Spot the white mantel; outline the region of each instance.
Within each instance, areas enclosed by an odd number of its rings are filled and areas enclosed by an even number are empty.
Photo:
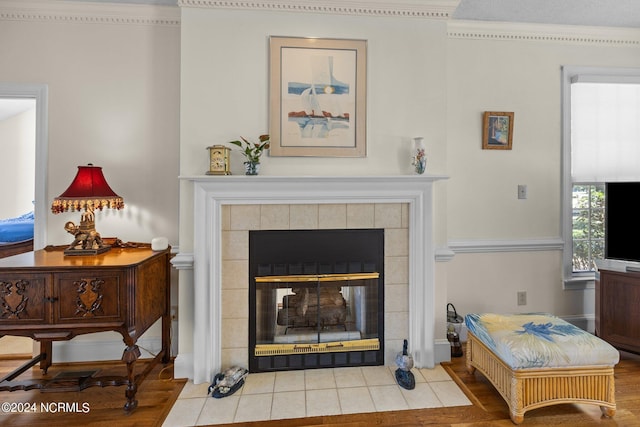
[[[435,363],[435,331],[434,304],[435,294],[434,271],[435,253],[433,235],[433,184],[446,176],[427,175],[294,177],[278,176],[188,176],[180,178],[193,182],[194,224],[194,242],[193,253],[180,253],[174,259],[173,264],[178,268],[188,268],[191,263],[194,270],[193,353],[179,353],[174,364],[177,375],[192,378],[195,383],[210,382],[213,374],[221,370],[221,210],[223,205],[276,204],[407,203],[409,211],[409,344],[417,367],[433,367]]]

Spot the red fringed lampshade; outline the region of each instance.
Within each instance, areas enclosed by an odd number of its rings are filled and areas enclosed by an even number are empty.
[[[90,164],[86,166],[78,166],[78,171],[74,179],[68,188],[59,196],[54,199],[52,206],[52,212],[56,214],[68,211],[78,211],[84,209],[93,210],[97,209],[102,210],[103,208],[120,209],[124,207],[123,199],[112,190],[106,181],[102,172],[102,168]]]
[[[84,211],[81,218],[79,226],[70,221],[65,224],[65,230],[74,236],[74,240],[64,252],[65,255],[94,255],[108,251],[111,247],[105,244],[95,228],[94,209],[102,210],[103,208],[120,209],[124,207],[123,199],[111,189],[103,175],[102,168],[90,164],[86,166],[78,166],[78,171],[74,179],[66,191],[54,199],[51,209],[54,214],[70,211]]]

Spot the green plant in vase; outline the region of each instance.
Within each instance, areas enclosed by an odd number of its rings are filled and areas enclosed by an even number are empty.
[[[264,150],[269,148],[270,144],[270,138],[269,134],[259,135],[259,142],[256,143],[252,142],[241,136],[239,140],[230,141],[230,143],[235,145],[241,148],[242,152],[246,159],[245,163],[245,171],[246,175],[258,175],[260,162],[260,158]]]

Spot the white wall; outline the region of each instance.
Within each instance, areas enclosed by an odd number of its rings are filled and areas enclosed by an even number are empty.
[[[0,69],[0,82],[47,83],[49,91],[49,123],[48,200],[52,200],[66,189],[75,175],[78,165],[91,163],[101,167],[112,189],[124,198],[126,209],[116,212],[106,210],[97,214],[97,229],[104,236],[116,236],[126,241],[148,241],[156,235],[166,235],[172,244],[177,244],[178,200],[179,58],[179,26],[144,23],[125,23],[107,18],[102,23],[48,19],[2,20],[0,27],[0,55],[3,65]],[[48,244],[66,244],[71,237],[62,229],[66,220],[79,221],[75,214],[48,216]],[[72,4],[73,12],[90,17],[97,14],[94,5]],[[61,12],[54,2],[44,2],[44,17],[49,6],[54,13]],[[146,8],[119,6],[115,9],[143,13]]]
[[[468,38],[449,38],[447,51],[448,121],[447,146],[448,156],[447,171],[451,178],[448,184],[449,214],[448,238],[452,240],[465,239],[511,239],[556,237],[560,235],[561,107],[561,66],[574,65],[617,67],[638,67],[640,63],[640,46],[597,45],[541,41],[483,40]],[[482,111],[510,111],[514,113],[513,150],[481,150]],[[528,196],[526,200],[517,200],[517,184],[527,184]]]
[[[268,132],[269,104],[269,60],[268,56],[269,36],[342,38],[367,40],[367,156],[363,158],[312,158],[263,156],[260,174],[285,176],[308,175],[390,175],[412,173],[409,159],[412,136],[424,136],[429,155],[427,171],[433,173],[445,172],[446,138],[446,66],[446,21],[395,17],[378,18],[355,16],[213,9],[182,8],[181,139],[181,176],[202,175],[208,169],[207,146],[237,139],[239,135],[253,137]],[[193,347],[191,336],[193,317],[185,318],[185,313],[193,313],[192,276],[191,271],[181,271],[180,282],[181,320],[179,338],[180,353],[189,353]],[[192,194],[190,182],[182,182],[181,187],[181,211],[180,240],[181,252],[191,252],[193,247]],[[236,151],[232,156],[232,174],[242,174],[242,156]],[[442,307],[443,318],[446,293],[437,292],[437,306]],[[436,209],[442,225],[446,206],[441,200]],[[442,233],[441,244],[446,244]]]
[[[368,85],[367,90],[367,156],[363,158],[262,157],[261,174],[286,176],[307,175],[367,175],[402,174],[411,172],[409,156],[413,136],[424,135],[429,156],[426,170],[430,173],[445,172],[446,138],[446,99],[445,72],[446,22],[442,20],[426,20],[411,18],[377,18],[352,16],[187,8],[182,8],[181,132],[180,171],[182,176],[202,175],[208,168],[207,146],[226,143],[241,135],[252,138],[268,132],[269,107],[269,65],[268,50],[269,36],[346,38],[367,40]],[[192,246],[192,233],[190,185],[183,182],[181,189],[181,223],[180,240],[181,250],[188,252]],[[243,174],[242,157],[237,151],[232,153],[232,174]]]
[[[35,165],[35,107],[25,111],[0,121],[0,152],[2,156],[2,167],[0,167],[0,182],[10,182],[11,185],[0,185],[0,219],[11,218],[33,211],[34,207]]]
[[[531,34],[529,26],[453,25],[451,29],[470,36],[449,38],[447,53],[447,103],[448,107],[447,154],[447,172],[451,177],[447,185],[448,241],[465,242],[471,245],[486,241],[485,250],[457,255],[449,266],[448,297],[462,313],[489,311],[511,312],[528,311],[547,311],[564,317],[594,319],[594,290],[563,290],[561,250],[538,250],[535,242],[561,240],[561,66],[566,65],[621,67],[640,67],[640,44],[602,41],[611,36],[620,40],[630,35],[637,40],[639,32],[625,33],[597,31],[590,37],[578,38],[566,32],[564,37],[558,35],[558,28],[538,26],[539,38]],[[481,150],[482,111],[510,111],[514,113],[513,150]],[[507,252],[492,252],[491,241],[513,242],[515,248]],[[524,201],[517,198],[517,184],[527,184],[528,196]],[[527,291],[528,305],[517,306],[517,291]],[[513,35],[479,39],[483,31]],[[520,244],[531,244],[532,250],[517,250]],[[555,32],[555,37],[545,37]]]
[[[149,242],[155,236],[167,236],[172,245],[178,245],[179,97],[180,48],[179,9],[132,5],[108,5],[42,1],[21,1],[0,3],[0,11],[8,12],[0,22],[0,82],[46,84],[48,88],[48,203],[65,190],[74,177],[78,166],[90,163],[103,167],[104,175],[114,191],[124,198],[125,208],[120,211],[105,210],[96,215],[97,230],[105,237],[117,237],[125,241]],[[124,345],[120,336],[114,333],[82,336],[58,346],[53,357],[68,360],[86,355],[90,358],[120,359]],[[60,245],[68,244],[71,237],[62,228],[66,221],[80,221],[77,212],[47,216],[47,244]],[[144,336],[155,344],[160,330],[155,327]],[[101,339],[110,344],[104,348],[85,343]]]
[[[203,174],[208,168],[206,147],[215,143],[225,143],[242,135],[254,138],[268,131],[269,97],[268,41],[271,35],[366,39],[368,43],[367,142],[367,158],[314,158],[268,157],[262,159],[261,173],[271,175],[363,175],[409,173],[409,151],[412,136],[424,135],[429,150],[436,150],[445,139],[445,85],[445,21],[427,21],[408,18],[372,18],[352,16],[229,10],[182,8],[182,23],[181,175]],[[432,172],[444,170],[442,159],[434,155],[427,167]],[[231,154],[235,161],[232,168],[234,174],[242,173],[242,156],[237,152]]]
[[[406,149],[412,136],[425,135],[429,159],[427,171],[449,175],[450,179],[436,188],[436,246],[463,248],[449,263],[437,263],[436,316],[444,321],[446,302],[453,302],[462,314],[474,311],[546,311],[572,319],[593,320],[593,290],[563,291],[561,221],[560,66],[570,65],[638,66],[640,59],[638,31],[460,22],[410,17],[324,14],[184,7],[182,11],[181,175],[200,175],[207,169],[206,146],[235,139],[239,135],[255,136],[268,131],[268,36],[355,38],[368,40],[367,158],[345,159],[266,157],[261,173],[271,175],[408,174]],[[481,150],[483,111],[511,111],[515,113],[513,150]],[[190,183],[181,183],[181,247],[188,251],[192,248],[191,193]],[[517,184],[528,185],[528,199],[517,200]],[[516,292],[524,290],[528,295],[527,306],[517,306]],[[232,172],[241,173],[241,157],[236,152]],[[188,351],[192,343],[182,334],[181,347]],[[180,283],[191,283],[190,272],[183,271]],[[189,308],[189,291],[184,288],[183,299]],[[444,328],[435,335],[444,337]]]

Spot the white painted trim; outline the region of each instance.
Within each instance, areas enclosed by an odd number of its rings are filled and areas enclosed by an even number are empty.
[[[16,83],[0,83],[0,97],[27,98],[32,98],[36,100],[35,162],[34,223],[34,249],[40,249],[46,246],[47,239],[47,226],[49,207],[47,198],[48,154],[48,86],[44,84]]]
[[[596,45],[636,47],[640,46],[640,30],[627,28],[591,27],[581,26],[515,23],[484,21],[459,21],[453,20],[448,22],[448,37],[452,39],[478,39],[478,40],[543,42]]]
[[[640,46],[640,30],[632,28],[596,27],[569,25],[553,25],[547,24],[460,20],[453,19],[453,14],[460,0],[367,0],[251,0],[178,0],[178,6],[185,8],[230,9],[284,12],[333,14],[384,17],[401,17],[442,20],[447,20],[449,39],[476,39],[506,41],[516,41],[617,46]]]
[[[206,8],[332,14],[383,17],[402,17],[424,19],[448,20],[448,38],[541,42],[640,47],[640,30],[631,28],[598,27],[481,21],[454,20],[452,16],[460,0],[404,0],[400,1],[386,0],[322,0],[178,0],[177,7],[134,4],[39,0],[3,0],[0,4],[0,20],[96,24],[156,25],[177,26],[181,24],[180,8]]]
[[[442,362],[451,362],[451,346],[450,342],[446,339],[435,339],[435,351],[434,349],[435,356],[435,364],[439,364]]]
[[[327,0],[323,1],[311,0],[254,0],[250,1],[242,0],[178,0],[178,6],[184,7],[257,10],[287,12],[377,16],[386,17],[408,17],[438,19],[449,19],[458,5],[459,0],[370,0],[366,1],[348,0]]]
[[[174,360],[174,378],[178,379],[181,378],[192,378],[194,371],[194,367],[193,365],[194,357],[193,353],[183,353],[178,354]]]
[[[586,331],[591,333],[595,333],[595,314],[583,314],[581,315],[559,316],[564,320]]]
[[[180,177],[194,182],[194,294],[193,361],[182,358],[184,365],[177,368],[182,373],[192,364],[193,368],[189,376],[196,383],[210,382],[214,373],[220,371],[222,362],[221,347],[222,308],[221,303],[221,249],[222,245],[221,214],[222,205],[248,204],[401,203],[407,203],[409,207],[409,338],[416,367],[433,367],[435,362],[434,330],[435,326],[434,310],[435,284],[434,274],[435,252],[433,245],[433,183],[447,177],[431,175],[399,175],[395,176],[306,177],[246,176],[213,177],[209,176]]]
[[[81,340],[59,341],[53,342],[53,363],[64,363],[94,361],[121,360],[124,351],[126,347],[122,339],[117,340]],[[140,349],[141,353],[140,360],[151,358],[160,352],[162,348],[162,342],[161,337],[151,337],[149,338],[141,338],[136,343]],[[149,352],[153,352],[152,356]]]
[[[180,253],[178,252],[170,261],[174,268],[178,270],[192,270],[194,265],[194,257],[193,253]]]
[[[437,248],[435,252],[435,258],[436,262],[447,262],[451,261],[454,257],[456,253],[449,248],[447,247],[445,248]]]
[[[564,247],[563,239],[559,238],[532,239],[512,240],[457,240],[448,242],[448,247],[455,253],[479,253],[502,252],[518,252],[541,251],[561,251]]]
[[[3,0],[0,4],[0,20],[17,21],[38,21],[62,23],[87,24],[120,24],[180,26],[180,9],[176,7],[135,4],[85,2],[38,0]]]
[[[562,154],[561,175],[561,229],[562,235],[567,244],[563,254],[563,284],[565,289],[585,289],[593,287],[593,278],[577,273],[573,274],[572,229],[572,192],[573,184],[571,176],[571,88],[572,80],[579,78],[590,80],[596,79],[600,80],[607,79],[611,82],[632,80],[637,79],[640,74],[640,68],[612,67],[594,67],[569,65],[561,67],[561,150]]]

